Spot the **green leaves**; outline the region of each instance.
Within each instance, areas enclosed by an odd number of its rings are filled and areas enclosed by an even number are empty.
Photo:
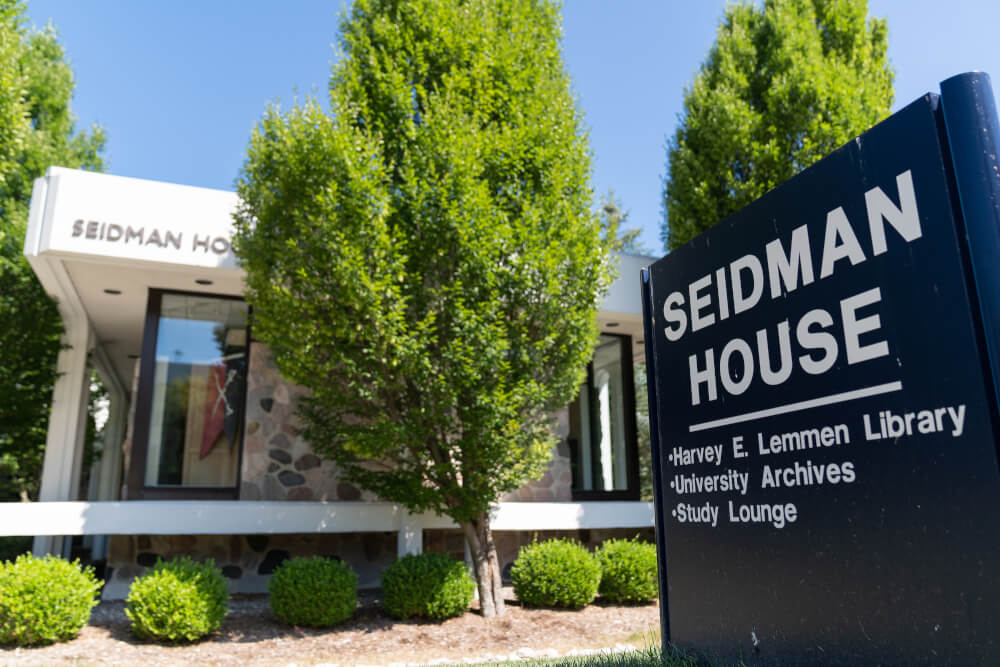
[[[553,539],[543,542],[538,542],[522,547],[511,569],[511,578],[515,593],[521,602],[530,606],[552,606],[579,609],[590,603],[596,596],[601,579],[601,567],[597,558],[582,545],[571,540]]]
[[[0,0],[0,286],[0,402],[0,499],[35,496],[39,482],[52,389],[56,376],[56,358],[60,347],[61,321],[55,304],[44,291],[22,254],[30,199],[34,181],[51,165],[101,170],[104,132],[96,127],[89,133],[76,133],[69,105],[73,90],[73,75],[53,29],[33,33],[25,27],[24,4],[16,0]]]
[[[604,541],[596,553],[601,569],[601,577],[599,592],[602,598],[610,601],[631,603],[644,602],[655,599],[658,594],[657,565],[656,547],[653,543],[640,542],[637,537],[632,540],[620,539],[611,539]]]
[[[228,610],[228,596],[225,578],[211,559],[203,564],[185,557],[168,561],[158,560],[151,572],[133,581],[126,602],[125,612],[136,635],[143,638],[176,642],[194,641],[218,629]]]
[[[590,211],[589,149],[559,52],[560,19],[555,4],[530,0],[413,1],[357,0],[341,23],[343,56],[331,77],[331,116],[312,100],[285,112],[272,107],[253,134],[238,187],[243,204],[237,214],[236,250],[247,272],[247,296],[255,311],[255,336],[268,344],[282,375],[312,390],[300,404],[304,436],[354,482],[414,511],[433,510],[462,522],[482,516],[499,496],[542,474],[554,443],[551,414],[573,399],[595,341],[594,317],[611,275],[600,223]]]
[[[330,627],[349,619],[354,613],[357,603],[357,575],[349,566],[341,562],[321,557],[308,558],[296,557],[282,563],[268,582],[270,608],[276,616],[287,624],[317,627]]]
[[[467,571],[465,564],[446,555],[435,553],[426,553],[418,555],[408,554],[387,567],[382,576],[383,603],[388,613],[394,617],[405,620],[411,617],[422,617],[437,620],[443,620],[463,614],[469,607],[473,597],[475,586]]]
[[[0,562],[0,644],[22,646],[49,644],[70,639],[76,636],[89,620],[92,608],[98,603],[97,594],[101,586],[91,568],[82,568],[77,561],[71,562],[51,556],[37,557],[29,554],[18,556],[14,562]]]
[[[674,249],[757,198],[888,115],[893,99],[893,74],[887,59],[887,30],[885,20],[867,18],[866,0],[769,0],[761,7],[746,3],[728,6],[712,50],[685,96],[683,121],[668,145],[668,174],[664,190],[665,219],[660,232],[666,249]]]

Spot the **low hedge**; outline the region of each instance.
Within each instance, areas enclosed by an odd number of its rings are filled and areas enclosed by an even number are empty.
[[[349,566],[341,562],[321,557],[308,558],[296,557],[282,563],[271,577],[268,586],[271,610],[280,619],[289,624],[316,627],[329,627],[345,621],[353,615],[357,605],[357,575]]]
[[[549,541],[532,543],[521,548],[510,574],[515,594],[522,603],[529,606],[561,607],[579,609],[592,601],[596,596],[601,576],[601,567],[595,556],[577,542],[561,539],[554,539]]]
[[[414,616],[440,620],[461,615],[467,610],[474,594],[475,584],[468,574],[465,564],[443,554],[425,553],[418,555],[407,555],[391,564],[382,574],[383,604],[389,614],[400,619],[406,619]]]
[[[658,592],[656,548],[654,544],[641,542],[636,538],[632,540],[618,539],[611,539],[604,542],[598,550],[596,554],[601,566],[601,580],[599,588],[600,595],[609,601],[630,603],[651,601],[657,597]]]
[[[133,581],[126,602],[125,615],[130,619],[133,632],[142,638],[174,642],[193,641],[217,630],[228,610],[227,581],[211,559],[202,564],[184,557],[167,561],[158,560],[151,572]]]
[[[92,568],[81,568],[78,561],[70,562],[64,559],[50,556],[38,557],[25,553],[12,562],[0,562],[0,644],[22,646],[42,645],[70,639],[76,636],[89,620],[92,608],[98,603],[97,595],[101,585],[95,576]]]

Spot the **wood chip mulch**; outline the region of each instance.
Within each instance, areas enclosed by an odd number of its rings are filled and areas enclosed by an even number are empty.
[[[122,602],[101,602],[94,610],[89,623],[74,640],[45,647],[29,648],[0,647],[0,665],[38,665],[61,664],[92,665],[222,665],[241,664],[264,665],[401,665],[495,661],[524,657],[570,655],[588,651],[654,645],[659,644],[659,615],[657,603],[627,607],[596,602],[579,611],[521,608],[508,589],[507,615],[487,621],[479,614],[477,601],[465,615],[444,622],[396,621],[382,612],[377,592],[359,592],[359,609],[352,619],[332,629],[299,628],[283,624],[271,614],[266,596],[234,596],[220,631],[197,643],[176,646],[140,640],[131,633]]]

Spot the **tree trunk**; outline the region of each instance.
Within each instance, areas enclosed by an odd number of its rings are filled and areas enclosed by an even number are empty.
[[[505,614],[500,566],[487,514],[483,514],[473,521],[460,524],[470,548],[473,558],[478,586],[481,609],[484,617],[489,618]]]

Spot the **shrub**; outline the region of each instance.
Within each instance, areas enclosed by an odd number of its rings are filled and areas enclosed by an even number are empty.
[[[0,562],[0,644],[24,646],[46,644],[67,640],[77,635],[89,619],[92,608],[97,604],[97,593],[101,586],[90,567],[81,569],[78,561],[70,562],[60,558],[46,556],[41,558],[26,554],[17,557],[14,562]]]
[[[658,593],[656,548],[654,544],[641,542],[636,538],[632,540],[614,539],[605,541],[596,553],[601,566],[601,577],[599,592],[603,598],[616,602],[644,602],[656,598]]]
[[[601,569],[596,557],[580,544],[571,540],[556,539],[543,542],[538,542],[522,547],[511,569],[511,577],[515,593],[524,605],[564,607],[578,609],[592,601],[596,595],[600,581]]]
[[[286,561],[275,571],[268,585],[271,611],[281,620],[292,625],[303,625],[315,627],[325,627],[335,625],[351,617],[355,610],[357,602],[357,576],[351,568],[341,562],[319,557],[313,558],[296,557]]]
[[[150,572],[132,583],[126,602],[126,614],[136,635],[143,638],[175,642],[195,640],[218,629],[227,612],[228,596],[226,582],[220,570],[214,566],[214,561],[199,563],[186,557],[168,561],[158,560]]]
[[[475,586],[463,563],[443,554],[427,553],[418,555],[407,555],[396,561],[385,570],[382,576],[383,604],[390,615],[402,619],[418,616],[441,620],[460,615],[466,611],[472,599]]]

